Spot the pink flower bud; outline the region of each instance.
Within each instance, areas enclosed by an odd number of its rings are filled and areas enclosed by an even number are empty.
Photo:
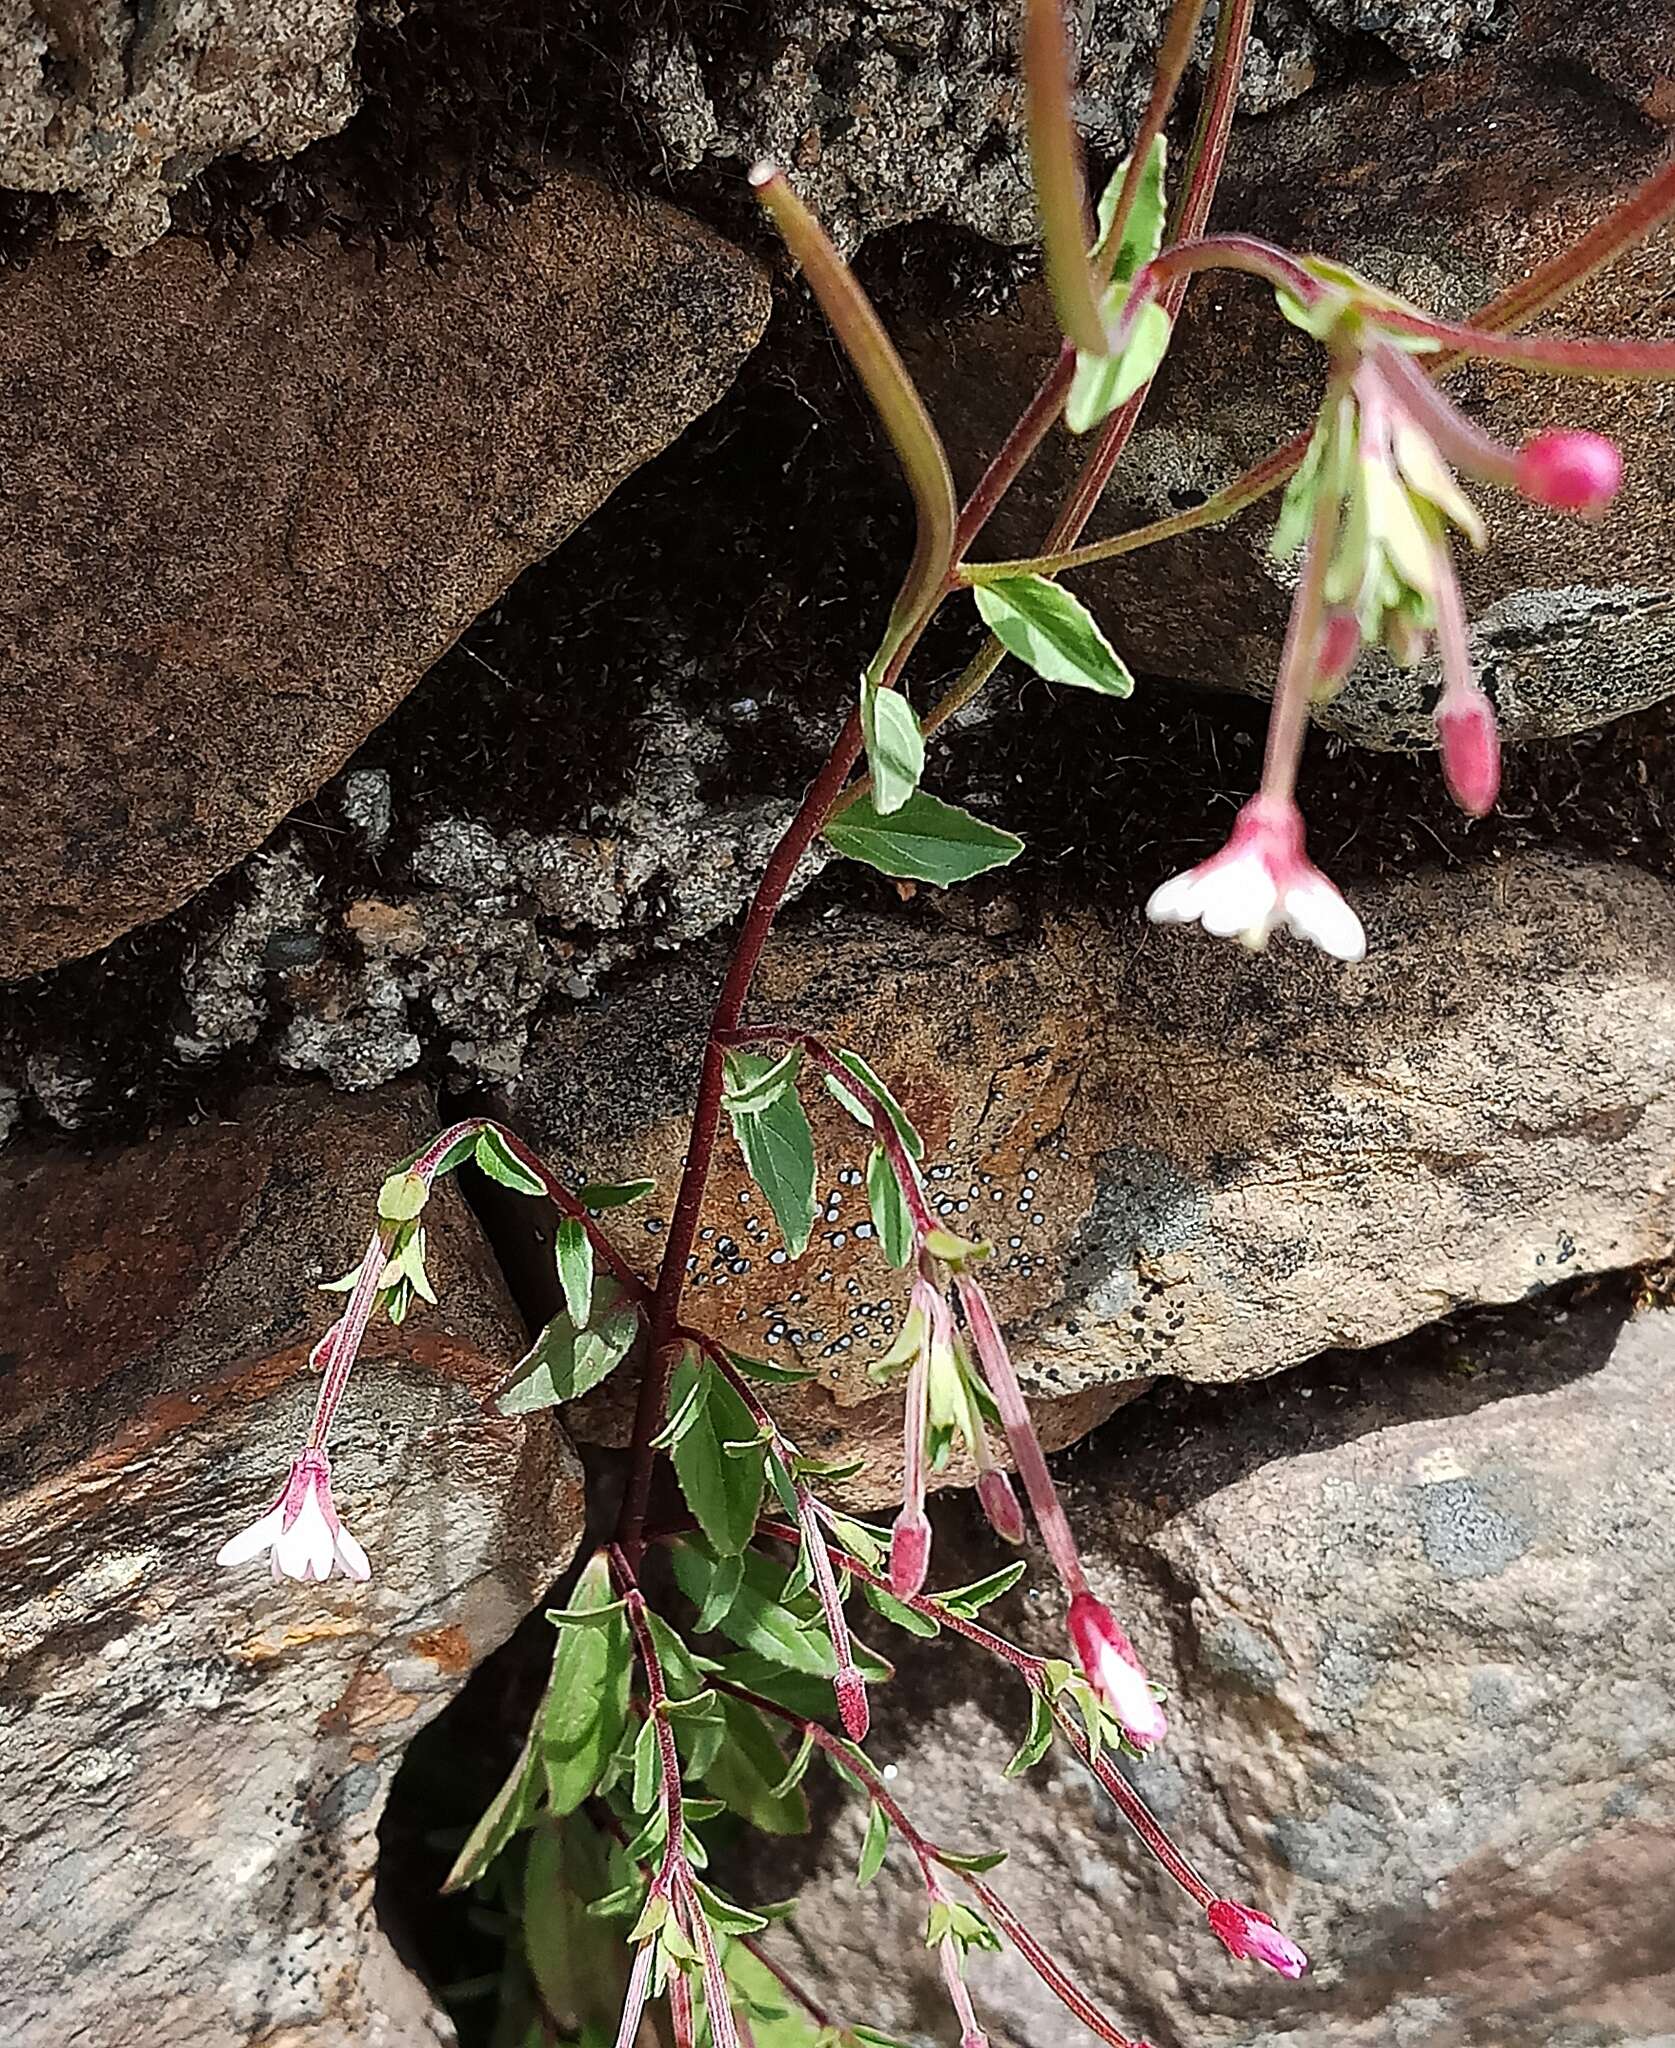
[[[1233,1957],[1259,1962],[1288,1978],[1299,1979],[1309,1967],[1307,1956],[1266,1914],[1229,1900],[1215,1900],[1207,1909],[1208,1924]]]
[[[891,1543],[889,1576],[891,1591],[899,1599],[917,1594],[925,1582],[930,1558],[932,1535],[930,1524],[923,1513],[912,1513],[904,1507],[895,1523]]]
[[[1355,614],[1348,609],[1337,608],[1328,612],[1322,625],[1316,661],[1316,693],[1334,691],[1348,673],[1356,658],[1361,644],[1360,624]]]
[[[993,1528],[1006,1541],[1013,1544],[1022,1544],[1027,1533],[1021,1508],[1010,1482],[1005,1473],[992,1466],[980,1475],[977,1490],[980,1503]]]
[[[1444,779],[1457,805],[1471,816],[1484,816],[1495,806],[1500,784],[1500,750],[1497,719],[1489,700],[1480,689],[1452,688],[1445,693],[1435,716]]]
[[[1150,1748],[1167,1734],[1167,1719],[1127,1636],[1103,1604],[1086,1591],[1073,1598],[1068,1619],[1069,1633],[1086,1677],[1119,1721],[1128,1740],[1140,1749]]]
[[[850,1664],[839,1671],[834,1682],[834,1690],[844,1731],[850,1740],[857,1743],[864,1741],[870,1726],[870,1709],[864,1680],[856,1668]]]
[[[1519,451],[1516,463],[1517,487],[1533,502],[1593,518],[1601,517],[1618,491],[1622,475],[1622,457],[1616,445],[1603,437],[1586,431],[1555,429],[1535,434]]]

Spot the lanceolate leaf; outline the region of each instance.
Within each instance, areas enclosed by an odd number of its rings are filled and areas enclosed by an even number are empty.
[[[630,1354],[642,1332],[641,1317],[609,1275],[599,1274],[592,1289],[592,1317],[586,1328],[579,1327],[566,1309],[552,1318],[518,1368],[496,1404],[504,1415],[527,1414],[574,1399],[600,1382]]]
[[[1042,1692],[1032,1690],[1030,1727],[1023,1741],[1005,1768],[1004,1775],[1009,1778],[1020,1776],[1040,1762],[1051,1747],[1055,1732],[1055,1723],[1050,1704]]]
[[[837,1662],[829,1640],[818,1627],[808,1627],[785,1605],[785,1568],[755,1553],[745,1553],[743,1579],[720,1629],[733,1642],[793,1671],[829,1679],[836,1676]],[[688,1597],[701,1604],[708,1587],[708,1566],[686,1545],[678,1545],[672,1554],[677,1580]]]
[[[1160,134],[1154,142],[1124,227],[1121,245],[1114,255],[1107,245],[1116,209],[1129,168],[1129,159],[1124,159],[1108,182],[1098,206],[1099,240],[1094,257],[1096,266],[1110,265],[1108,274],[1114,284],[1127,284],[1142,266],[1156,258],[1161,248],[1167,208],[1166,183],[1167,147],[1165,138]]]
[[[889,1840],[889,1821],[882,1809],[874,1803],[869,1809],[868,1821],[858,1864],[856,1879],[858,1888],[867,1886],[877,1874],[882,1864]]]
[[[1172,331],[1171,319],[1161,305],[1151,300],[1138,311],[1121,351],[1105,356],[1079,356],[1064,416],[1071,433],[1086,433],[1131,399],[1155,375],[1168,349]]]
[[[692,1393],[697,1380],[706,1375],[711,1383],[694,1420],[674,1444],[671,1455],[684,1496],[713,1547],[722,1557],[737,1557],[749,1545],[759,1516],[765,1480],[765,1453],[759,1445],[743,1452],[728,1452],[727,1444],[742,1444],[757,1434],[757,1425],[733,1387],[706,1361],[695,1363],[689,1355],[677,1367],[671,1381],[671,1406],[678,1410]]]
[[[838,853],[863,862],[889,876],[948,886],[1009,862],[1022,850],[1023,842],[1012,834],[988,824],[919,790],[894,815],[882,816],[869,798],[862,798],[837,815],[824,827],[824,836]]]
[[[547,1780],[549,1805],[556,1815],[573,1813],[599,1786],[627,1727],[633,1658],[632,1640],[626,1617],[614,1600],[606,1560],[601,1555],[589,1562],[570,1602],[574,1610],[608,1610],[609,1618],[602,1626],[568,1626],[560,1630],[551,1680],[540,1720],[539,1748]]]
[[[797,1787],[779,1790],[787,1773],[787,1759],[761,1713],[746,1703],[724,1696],[721,1703],[726,1735],[705,1775],[705,1785],[732,1809],[768,1834],[789,1835],[807,1832],[808,1815],[806,1799]]]
[[[458,1891],[484,1875],[500,1853],[519,1831],[531,1825],[539,1811],[544,1779],[536,1745],[537,1728],[532,1726],[523,1748],[507,1778],[463,1845],[442,1887],[444,1892]]]
[[[975,597],[981,617],[1004,646],[1047,680],[1074,685],[1112,696],[1127,697],[1133,690],[1133,678],[1085,606],[1071,592],[1040,576],[1022,576],[976,586]]]
[[[880,1244],[888,1263],[897,1268],[905,1267],[912,1257],[914,1242],[913,1224],[895,1172],[881,1147],[875,1147],[870,1155],[866,1171],[866,1185],[870,1209]]]
[[[793,1085],[803,1057],[801,1047],[793,1046],[779,1058],[770,1060],[735,1052],[726,1057],[724,1103],[730,1114],[758,1113],[772,1105]]]
[[[815,1165],[812,1131],[794,1090],[788,1089],[759,1110],[747,1112],[730,1111],[732,1125],[751,1176],[768,1201],[792,1257],[805,1251],[813,1226]],[[736,1052],[728,1055],[729,1075],[738,1074],[741,1088],[777,1063],[755,1055]]]
[[[882,814],[896,813],[916,789],[924,769],[925,747],[919,721],[904,696],[897,689],[882,689],[863,679],[861,701],[862,723],[875,806]]]
[[[486,1125],[478,1135],[474,1151],[475,1163],[488,1177],[525,1195],[538,1196],[548,1193],[546,1185],[518,1160],[497,1131]]]
[[[839,1050],[837,1059],[863,1086],[852,1089],[828,1074],[824,1077],[827,1090],[856,1121],[869,1128],[874,1128],[878,1105],[881,1101],[910,1157],[916,1161],[924,1157],[924,1142],[899,1102],[870,1065],[858,1054],[848,1050]]]
[[[592,1243],[583,1224],[578,1219],[566,1217],[559,1225],[556,1237],[556,1260],[567,1309],[573,1321],[579,1326],[586,1325],[590,1316],[593,1290],[594,1258]]]
[[[624,1183],[588,1183],[577,1191],[577,1199],[590,1210],[604,1210],[633,1203],[655,1191],[656,1182],[650,1178]]]

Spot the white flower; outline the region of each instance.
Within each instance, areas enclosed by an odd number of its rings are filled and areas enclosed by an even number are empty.
[[[364,1581],[371,1577],[367,1553],[342,1524],[333,1504],[329,1463],[324,1451],[310,1448],[298,1457],[278,1498],[264,1515],[224,1545],[217,1555],[217,1564],[236,1567],[269,1551],[273,1579],[327,1580],[335,1564],[350,1579]]]
[[[1200,923],[1204,930],[1218,937],[1239,936],[1252,950],[1261,950],[1280,924],[1337,959],[1352,963],[1364,958],[1367,941],[1359,919],[1326,876],[1305,857],[1302,820],[1294,805],[1257,796],[1242,809],[1226,846],[1209,860],[1161,885],[1147,902],[1147,916],[1155,923]]]

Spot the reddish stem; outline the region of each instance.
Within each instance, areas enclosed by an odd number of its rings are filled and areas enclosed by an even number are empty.
[[[974,1873],[962,1873],[965,1882],[992,1921],[1056,1997],[1080,2022],[1111,2048],[1146,2048],[1144,2044],[1124,2035],[1105,2017],[1001,1896]]]

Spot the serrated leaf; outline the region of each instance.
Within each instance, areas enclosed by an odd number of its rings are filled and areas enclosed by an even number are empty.
[[[747,1703],[725,1695],[720,1703],[725,1725],[724,1739],[703,1775],[704,1784],[735,1812],[766,1833],[785,1836],[805,1833],[809,1824],[806,1800],[789,1776],[785,1755],[763,1715]]]
[[[1065,413],[1065,424],[1073,434],[1086,433],[1131,399],[1156,373],[1168,349],[1173,329],[1168,313],[1154,300],[1139,308],[1122,351],[1104,356],[1079,354]]]
[[[547,1324],[497,1400],[498,1411],[507,1415],[528,1414],[572,1400],[601,1382],[631,1354],[644,1329],[640,1313],[609,1275],[599,1274],[592,1290],[592,1320],[586,1328],[579,1328],[567,1310],[562,1310]]]
[[[739,1646],[795,1671],[828,1679],[837,1676],[837,1661],[829,1640],[818,1628],[808,1628],[785,1606],[785,1569],[755,1552],[744,1554],[742,1582],[720,1631]],[[707,1580],[690,1546],[680,1545],[673,1551],[674,1572],[683,1592],[697,1604],[707,1589]]]
[[[460,1850],[442,1886],[444,1894],[458,1891],[483,1877],[509,1842],[538,1817],[545,1779],[536,1747],[536,1727],[532,1725],[518,1759]]]
[[[882,1147],[873,1147],[866,1169],[866,1188],[870,1211],[879,1244],[888,1263],[895,1268],[904,1268],[912,1258],[915,1241],[914,1226],[895,1171]]]
[[[861,719],[876,809],[886,815],[899,811],[918,785],[924,769],[925,749],[920,723],[904,696],[895,688],[882,688],[863,678],[861,697]]]
[[[878,1873],[887,1850],[890,1828],[888,1818],[881,1807],[873,1803],[869,1808],[868,1820],[858,1863],[856,1881],[858,1889],[866,1887]]]
[[[593,1611],[604,1617],[600,1625],[561,1627],[548,1690],[540,1718],[539,1746],[552,1811],[561,1817],[574,1811],[601,1786],[627,1727],[634,1656],[632,1638],[621,1603],[614,1599],[607,1561],[598,1555],[586,1567],[573,1595],[570,1612],[581,1617]]]
[[[761,1510],[765,1479],[765,1458],[761,1447],[729,1451],[727,1446],[756,1435],[756,1422],[733,1387],[705,1360],[695,1362],[689,1352],[676,1367],[671,1383],[671,1399],[678,1409],[692,1393],[699,1378],[709,1379],[708,1390],[689,1424],[674,1443],[670,1454],[683,1494],[715,1552],[724,1557],[737,1557],[751,1542]]]
[[[1132,693],[1134,678],[1109,643],[1090,612],[1071,592],[1041,576],[1021,576],[975,586],[976,605],[985,623],[1005,647],[1046,680],[1078,686],[1109,696],[1125,697]]]
[[[965,1586],[938,1593],[935,1597],[939,1604],[962,1618],[974,1619],[986,1605],[999,1598],[1016,1585],[1027,1569],[1025,1561],[1017,1560]]]
[[[578,1327],[587,1325],[591,1312],[594,1276],[594,1255],[592,1243],[585,1227],[579,1219],[567,1217],[560,1222],[556,1235],[555,1252],[557,1267],[568,1313]]]
[[[865,796],[835,816],[824,829],[824,836],[839,854],[866,863],[887,876],[948,886],[1012,861],[1023,848],[1022,840],[920,790],[891,816],[883,817]]]
[[[814,1220],[815,1161],[812,1131],[796,1093],[788,1089],[758,1112],[730,1112],[730,1120],[751,1178],[767,1199],[791,1257],[799,1257],[806,1248]],[[748,1053],[729,1053],[729,1070],[740,1074],[742,1084],[760,1077],[776,1063]]]
[[[856,1052],[840,1049],[836,1059],[864,1086],[854,1092],[830,1073],[823,1076],[825,1087],[851,1117],[868,1129],[875,1129],[877,1106],[881,1102],[910,1158],[916,1161],[922,1160],[925,1150],[924,1141],[896,1097],[871,1066]]]
[[[497,1130],[486,1126],[479,1132],[474,1149],[474,1162],[488,1177],[524,1195],[543,1196],[549,1193],[545,1182],[533,1174],[510,1150]]]
[[[912,1609],[884,1590],[864,1583],[862,1589],[863,1597],[882,1617],[907,1633],[922,1638],[936,1637],[940,1632],[940,1626],[935,1620]]]
[[[1042,1692],[1031,1690],[1031,1719],[1029,1729],[1019,1747],[1006,1766],[1003,1775],[1009,1779],[1021,1776],[1040,1762],[1051,1748],[1056,1726],[1050,1704]]]
[[[725,1056],[724,1105],[730,1113],[745,1114],[759,1113],[777,1101],[794,1083],[803,1058],[803,1048],[795,1045],[777,1058],[731,1051]]]
[[[657,1184],[653,1179],[641,1179],[623,1183],[589,1182],[577,1191],[576,1199],[590,1210],[600,1211],[626,1205],[642,1199],[655,1191]]]
[[[423,1177],[409,1171],[393,1173],[382,1185],[377,1200],[377,1214],[386,1221],[406,1222],[418,1217],[428,1201],[429,1189]]]

